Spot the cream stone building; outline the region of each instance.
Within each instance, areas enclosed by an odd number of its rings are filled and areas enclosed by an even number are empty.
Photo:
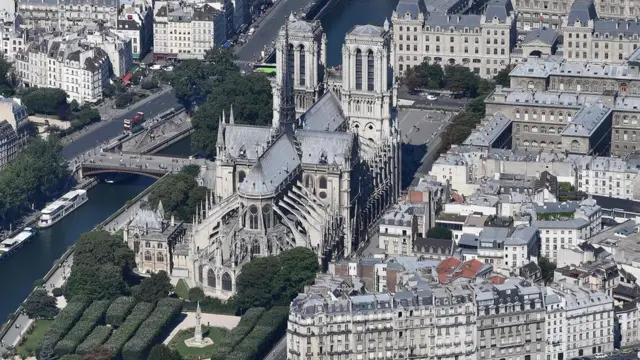
[[[31,29],[40,28],[51,30],[64,30],[74,26],[96,23],[110,27],[116,27],[118,14],[119,0],[22,0],[18,2],[18,12],[22,17],[24,26]]]
[[[425,61],[445,65],[461,65],[469,67],[472,71],[484,77],[491,77],[510,63],[510,53],[515,44],[516,32],[516,20],[509,0],[490,0],[482,15],[458,15],[440,11],[428,12],[421,0],[402,0],[392,15],[394,43],[394,69],[397,74],[401,74],[406,70]]]
[[[187,3],[175,1],[157,1],[154,8],[153,27],[153,45],[154,59],[188,59],[193,58],[200,59],[204,58],[205,53],[216,45],[222,45],[226,39],[226,33],[224,13],[216,9],[212,4],[204,3]]]
[[[338,94],[332,90],[316,93],[311,92],[324,87],[318,81],[323,78],[323,48],[319,43],[324,38],[316,23],[303,23],[291,17],[279,34],[276,54],[281,65],[274,86],[279,93],[278,106],[271,126],[237,125],[232,108],[220,119],[216,148],[215,191],[199,209],[190,233],[188,274],[178,277],[187,277],[209,295],[225,299],[236,293],[236,280],[244,264],[257,257],[276,255],[287,249],[300,246],[313,250],[323,266],[330,260],[348,256],[367,240],[367,233],[388,207],[398,199],[401,187],[400,136],[393,110],[395,96],[390,58],[391,32],[389,28],[371,25],[356,26],[347,34],[343,51],[344,64],[341,71],[334,72],[342,81]],[[296,106],[307,106],[301,116],[296,116]],[[296,102],[296,94],[303,94],[304,101]],[[300,48],[305,50],[301,61]],[[332,83],[332,89],[337,89],[337,83]]]

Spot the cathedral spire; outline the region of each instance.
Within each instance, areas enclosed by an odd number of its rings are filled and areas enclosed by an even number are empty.
[[[296,115],[295,110],[293,84],[291,71],[293,68],[292,60],[293,54],[291,51],[289,40],[289,23],[295,19],[292,13],[285,22],[285,31],[284,48],[282,52],[283,56],[282,79],[282,84],[280,106],[279,133],[293,133],[295,124],[295,119]]]
[[[222,117],[220,117],[219,120],[219,124],[217,138],[217,145],[219,148],[223,146],[224,144],[224,140],[223,136],[225,124],[224,123]]]
[[[231,105],[230,110],[230,114],[229,123],[230,125],[234,125],[234,120],[233,105]]]

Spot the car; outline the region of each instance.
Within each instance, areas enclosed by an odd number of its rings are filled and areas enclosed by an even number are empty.
[[[427,100],[433,101],[437,100],[437,97],[434,95],[430,94],[426,96]]]
[[[599,359],[606,358],[607,356],[607,355],[603,353],[599,353],[595,355],[595,358]]]
[[[634,352],[634,349],[633,349],[627,348],[629,349],[625,349],[620,352],[623,354],[630,354]]]

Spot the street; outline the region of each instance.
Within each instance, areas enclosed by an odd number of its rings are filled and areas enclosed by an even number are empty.
[[[263,360],[286,360],[287,358],[287,353],[286,340],[287,338],[286,333]]]
[[[287,16],[293,13],[299,13],[311,1],[307,0],[278,0],[264,17],[251,26],[255,28],[255,33],[249,36],[246,43],[236,48],[236,53],[241,61],[254,61],[260,54],[265,45],[271,45],[276,38],[279,30],[284,23]]]
[[[5,346],[15,346],[19,340],[21,334],[23,334],[33,321],[23,314],[20,314],[13,325],[1,340],[0,347],[0,353],[4,352]],[[52,290],[63,285],[67,275],[69,274],[73,260],[73,253],[67,259],[62,266],[59,267],[51,277],[43,286],[51,295]]]
[[[143,112],[147,120],[170,109],[178,105],[178,103],[173,90],[163,93],[148,101],[142,101],[133,105],[124,113],[116,116],[110,120],[101,122],[100,124],[84,133],[81,132],[71,135],[75,138],[72,142],[64,146],[62,153],[65,158],[70,159],[84,153],[98,144],[109,140],[123,132],[123,123],[124,119],[133,117],[138,112]]]

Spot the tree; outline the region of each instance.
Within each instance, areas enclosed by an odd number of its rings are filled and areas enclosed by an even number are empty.
[[[304,290],[304,286],[313,284],[316,278],[316,274],[319,270],[318,258],[314,251],[302,247],[296,247],[287,251],[283,252],[278,256],[280,261],[280,269],[275,279],[276,290],[275,295],[276,301],[276,305],[289,306],[291,302],[298,294]]]
[[[116,358],[112,352],[101,346],[96,349],[92,352],[84,355],[81,360],[111,360]]]
[[[181,360],[184,358],[175,350],[173,350],[163,344],[158,344],[153,347],[149,353],[148,360]]]
[[[133,94],[129,92],[125,92],[117,95],[115,101],[115,106],[118,108],[124,108],[128,106],[133,102],[133,98],[134,98]]]
[[[54,353],[53,345],[48,342],[49,341],[44,341],[39,353],[38,360],[56,360],[57,358]]]
[[[419,65],[411,68],[404,73],[403,82],[410,90],[419,88],[424,89],[439,89],[443,87],[444,72],[442,68],[439,64],[429,64],[428,62],[424,62]]]
[[[188,299],[191,302],[200,302],[204,300],[205,299],[205,295],[202,289],[198,287],[189,288]]]
[[[23,305],[25,311],[28,317],[32,319],[52,319],[58,314],[57,301],[56,297],[49,296],[46,290],[42,290],[34,290],[29,296]]]
[[[34,88],[22,96],[22,104],[32,113],[51,115],[57,115],[60,119],[65,119],[69,116],[70,108],[67,99],[68,95],[65,91],[57,88]]]
[[[123,241],[121,235],[114,235],[105,231],[90,231],[82,234],[76,244],[73,265],[78,266],[114,265],[122,269],[122,273],[127,273],[136,267],[135,262],[135,255]]]
[[[80,297],[84,297],[90,300],[113,299],[128,292],[128,287],[123,278],[122,268],[114,265],[102,265],[96,266],[86,265],[82,266],[74,264],[66,285],[66,294],[68,298]]]
[[[470,97],[474,97],[477,96],[479,81],[479,76],[471,71],[469,68],[461,65],[447,65],[444,70],[444,78],[445,88],[450,91],[457,94],[463,94]]]
[[[132,292],[134,296],[138,301],[151,302],[155,302],[168,296],[171,291],[173,291],[173,287],[170,282],[168,275],[165,271],[160,271],[157,273],[151,274],[151,276],[142,280],[140,284],[132,288]]]
[[[553,280],[554,276],[554,272],[557,266],[546,257],[542,256],[540,256],[538,260],[538,264],[541,270],[542,279],[544,280],[545,284],[551,283]]]
[[[19,83],[19,79],[11,62],[8,61],[4,55],[5,54],[0,54],[0,95],[7,97],[13,96],[15,93]]]
[[[150,79],[146,79],[141,82],[141,88],[147,90],[149,90],[157,88],[159,86],[158,81],[152,78]]]
[[[196,165],[191,165],[184,167],[178,174],[170,174],[159,183],[152,191],[149,196],[149,201],[152,208],[156,209],[161,201],[167,215],[173,215],[178,219],[184,221],[191,221],[196,212],[197,206],[203,204],[207,197],[208,191],[207,187],[199,187],[195,179],[201,169]]]
[[[275,280],[280,270],[280,260],[278,256],[267,256],[269,257],[256,258],[244,265],[242,271],[238,277],[237,282],[237,290],[238,306],[246,310],[252,307],[270,307],[274,305],[275,290],[276,290]]]
[[[448,229],[440,227],[436,227],[429,229],[426,235],[427,238],[433,238],[451,240],[452,238],[452,231]]]
[[[514,66],[510,65],[502,69],[495,75],[493,79],[496,85],[500,85],[507,88],[510,87],[510,79],[509,75],[512,70]]]

